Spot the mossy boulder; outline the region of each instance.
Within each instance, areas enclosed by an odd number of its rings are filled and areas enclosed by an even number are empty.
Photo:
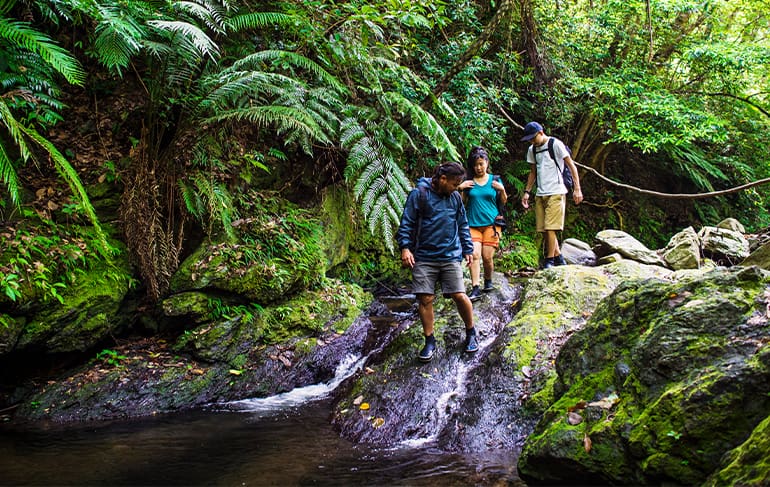
[[[553,363],[560,348],[571,334],[583,327],[586,321],[600,301],[612,292],[619,283],[629,279],[657,277],[666,278],[674,274],[669,270],[661,267],[642,264],[631,260],[622,260],[615,263],[597,267],[573,266],[556,267],[537,273],[526,283],[521,308],[515,317],[506,327],[506,346],[502,355],[504,367],[512,369],[524,387],[524,406],[534,415],[540,415],[550,403],[553,396],[552,386],[556,373]]]
[[[770,416],[755,428],[751,435],[743,444],[726,454],[722,461],[721,469],[707,480],[704,486],[715,487],[727,485],[737,485],[749,487],[756,487],[770,485]]]
[[[211,404],[276,394],[300,387],[329,380],[342,360],[353,354],[365,354],[367,322],[361,319],[362,311],[371,303],[371,296],[357,286],[330,280],[324,288],[308,291],[276,307],[261,310],[233,307],[228,310],[227,316],[204,324],[184,334],[174,344],[155,338],[134,341],[99,354],[90,362],[48,383],[23,401],[16,414],[18,420],[50,420],[62,422],[138,417],[189,409]],[[265,335],[262,319],[286,330],[281,334]]]
[[[98,261],[89,268],[72,273],[72,279],[67,287],[60,292],[62,302],[53,299],[43,302],[38,302],[33,312],[21,319],[24,325],[11,351],[31,351],[47,353],[85,352],[111,335],[118,334],[125,325],[124,318],[120,312],[121,305],[129,289],[132,279],[127,261],[122,257],[110,263]]]
[[[770,350],[766,346],[770,337],[767,310],[770,305],[770,275],[756,267],[715,270],[704,274],[683,274],[678,281],[647,279],[623,282],[598,307],[583,329],[573,334],[560,351],[556,362],[558,377],[553,386],[555,402],[550,406],[525,444],[518,466],[528,484],[561,482],[635,484],[676,483],[690,485],[703,483],[715,470],[724,454],[741,445],[767,416],[770,409]]]
[[[171,292],[204,291],[242,296],[248,300],[262,304],[268,304],[278,301],[284,296],[301,290],[310,282],[317,280],[319,275],[323,275],[322,255],[313,247],[303,251],[298,245],[296,249],[308,263],[313,263],[299,268],[290,260],[281,255],[277,255],[260,260],[244,260],[245,255],[258,254],[261,249],[257,246],[222,243],[216,244],[203,244],[181,264],[171,281]]]
[[[211,362],[220,361],[233,364],[240,355],[251,353],[256,347],[292,342],[303,337],[321,336],[326,333],[343,334],[360,312],[363,306],[371,302],[372,297],[359,286],[329,279],[323,287],[304,291],[277,305],[264,308],[252,305],[227,306],[215,312],[235,318],[210,321],[182,334],[175,347],[178,351],[190,353],[198,359]]]

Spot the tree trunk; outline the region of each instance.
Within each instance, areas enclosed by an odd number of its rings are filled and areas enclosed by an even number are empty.
[[[528,57],[534,73],[534,79],[536,88],[538,88],[549,85],[553,77],[553,70],[539,46],[539,36],[533,10],[534,6],[531,0],[521,0],[521,10],[520,8],[523,47]]]

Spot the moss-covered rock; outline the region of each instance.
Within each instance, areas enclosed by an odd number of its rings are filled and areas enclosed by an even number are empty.
[[[120,315],[120,306],[130,287],[132,280],[127,260],[117,260],[113,263],[99,262],[86,269],[73,273],[72,282],[61,292],[62,302],[51,300],[39,302],[35,312],[28,316],[23,329],[14,348],[15,351],[32,350],[48,353],[82,352],[87,350],[111,335],[117,334],[123,324],[123,319]]]
[[[570,335],[583,326],[599,302],[613,291],[619,283],[629,279],[654,277],[666,277],[672,275],[671,271],[661,267],[642,264],[628,259],[599,267],[570,266],[552,268],[535,274],[526,284],[521,308],[515,317],[506,327],[507,344],[503,354],[504,366],[516,371],[516,375],[525,385],[525,405],[533,415],[541,414],[554,397],[552,389],[556,373],[553,363],[560,348]]]
[[[754,267],[712,271],[698,277],[691,274],[677,282],[651,279],[624,282],[601,303],[584,328],[573,335],[561,349],[556,362],[558,377],[554,387],[556,401],[546,412],[525,445],[519,464],[521,474],[531,482],[581,481],[590,483],[649,484],[672,482],[688,485],[704,483],[724,454],[741,444],[765,417],[770,406],[770,352],[764,345],[770,340],[767,311],[770,300],[770,275]]]
[[[182,263],[170,282],[171,293],[199,290],[236,295],[251,302],[266,304],[279,301],[289,295],[317,284],[326,274],[326,258],[320,245],[323,228],[320,223],[311,213],[273,195],[254,194],[250,197],[263,205],[252,208],[253,216],[234,223],[237,229],[237,237],[235,241],[224,235],[212,237],[213,241],[204,242]]]
[[[306,291],[279,305],[259,310],[253,307],[235,306],[217,310],[225,315],[187,331],[173,345],[159,339],[140,340],[99,354],[94,360],[65,376],[49,383],[23,402],[17,413],[21,419],[67,421],[136,417],[199,407],[211,403],[279,393],[298,387],[330,379],[339,363],[351,352],[362,353],[364,341],[360,334],[366,332],[364,323],[357,325],[362,311],[371,301],[371,296],[358,286],[328,280],[323,288]]]
[[[741,445],[724,456],[722,463],[722,468],[709,478],[704,486],[715,487],[727,485],[737,485],[749,487],[756,487],[770,485],[770,415],[756,427],[749,438]]]

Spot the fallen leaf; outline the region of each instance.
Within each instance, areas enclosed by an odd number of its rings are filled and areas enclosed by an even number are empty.
[[[190,370],[190,372],[194,375],[199,375],[199,376],[204,374],[204,370],[198,368],[195,368]]]
[[[369,367],[366,367],[364,371],[365,371],[365,374],[370,375],[375,373],[375,370]]]
[[[362,410],[369,410],[370,408],[370,407],[369,403],[364,402],[360,404],[359,409]]]
[[[589,403],[588,406],[595,407],[599,407],[603,409],[608,410],[612,408],[616,404],[621,400],[617,395],[613,393],[607,397],[600,400]]]
[[[353,405],[357,406],[361,404],[363,401],[363,396],[361,395],[357,397],[356,397],[353,402]]]
[[[230,369],[229,372],[232,375],[234,375],[238,376],[242,375],[243,371],[241,370],[234,369]]]
[[[583,442],[584,448],[587,453],[591,453],[590,452],[592,448],[592,442],[589,436],[586,434],[584,437]]]
[[[372,426],[375,428],[378,428],[384,425],[385,421],[384,418],[378,417],[379,418],[375,418],[372,422]]]
[[[573,406],[568,408],[568,412],[571,412],[584,409],[587,405],[587,401],[580,401]]]

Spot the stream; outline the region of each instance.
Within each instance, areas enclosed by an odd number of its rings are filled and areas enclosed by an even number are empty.
[[[411,349],[402,375],[405,381],[399,407],[414,407],[404,399],[419,396],[428,410],[424,426],[431,428],[416,436],[409,423],[400,424],[395,416],[380,430],[385,436],[377,441],[352,441],[331,422],[336,389],[376,359],[388,341],[381,336],[371,348],[341,357],[333,377],[328,382],[301,387],[273,396],[210,405],[204,409],[140,419],[69,424],[39,423],[32,426],[0,425],[0,485],[167,485],[284,486],[307,485],[423,485],[427,486],[472,485],[482,486],[503,485],[524,486],[515,468],[520,449],[499,438],[517,437],[507,428],[501,434],[489,432],[501,421],[517,421],[511,408],[499,406],[510,403],[509,396],[479,402],[478,386],[495,382],[479,365],[489,353],[503,324],[510,319],[510,304],[515,298],[515,290],[506,284],[475,312],[480,316],[480,352],[466,358],[451,342],[430,366],[414,364]],[[400,297],[387,305],[396,314],[414,318],[412,300]],[[475,428],[467,428],[465,435],[455,436],[458,421],[466,422],[465,411],[476,411]],[[392,330],[393,318],[382,320],[371,317],[373,328]],[[388,428],[411,427],[411,435]],[[452,327],[452,333],[462,334],[462,327]],[[450,343],[454,337],[448,331],[444,338]],[[419,394],[410,393],[411,387],[421,388]],[[399,310],[399,303],[410,311]]]
[[[262,399],[252,399],[214,406],[209,410],[144,419],[73,426],[39,425],[33,429],[0,429],[0,482],[4,485],[199,485],[263,486],[322,485],[524,485],[516,474],[514,453],[500,450],[471,454],[446,453],[430,442],[419,444],[402,443],[394,447],[378,448],[354,444],[340,437],[328,420],[331,404],[329,395],[337,385],[359,367],[364,360],[349,360],[330,383],[299,388],[284,394]]]

